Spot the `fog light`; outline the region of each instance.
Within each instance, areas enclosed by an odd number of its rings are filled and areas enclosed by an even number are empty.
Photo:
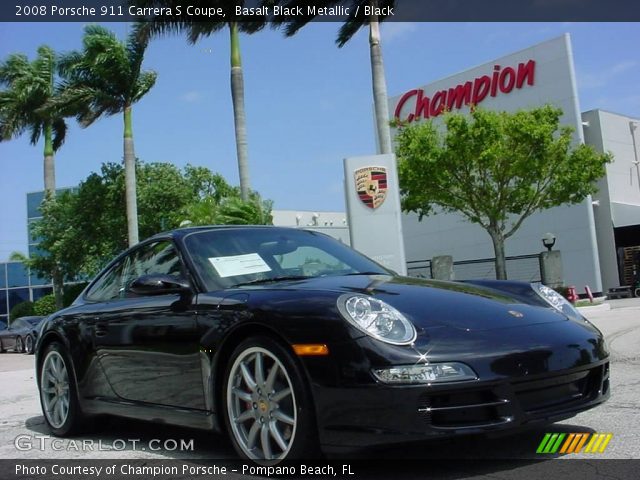
[[[417,365],[395,366],[382,369],[373,369],[374,376],[383,383],[392,384],[427,384],[441,382],[454,382],[476,380],[477,376],[475,372],[465,364],[456,362],[450,362],[446,363],[440,363]]]

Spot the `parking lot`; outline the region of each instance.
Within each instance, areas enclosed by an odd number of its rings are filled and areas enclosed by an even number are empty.
[[[193,460],[205,458],[227,459],[236,457],[225,437],[195,430],[117,419],[100,420],[85,436],[62,440],[50,437],[42,416],[34,377],[33,356],[9,353],[0,355],[0,459],[81,459],[172,459]],[[610,310],[589,306],[583,313],[606,334],[611,354],[611,399],[602,406],[550,427],[527,431],[514,436],[493,438],[477,437],[461,438],[359,453],[355,456],[362,458],[370,457],[396,459],[404,458],[527,459],[539,458],[535,451],[545,432],[587,432],[612,433],[613,437],[604,453],[597,454],[598,458],[621,459],[640,458],[640,377],[637,372],[640,363],[640,299],[612,300]],[[588,454],[559,455],[558,458],[595,457]]]

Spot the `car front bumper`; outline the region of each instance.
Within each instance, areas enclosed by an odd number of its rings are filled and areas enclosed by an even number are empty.
[[[360,388],[314,386],[320,441],[324,446],[361,447],[415,441],[438,437],[515,430],[540,424],[546,424],[566,419],[603,402],[609,397],[609,362],[605,361],[581,368],[509,380],[465,382],[425,386],[392,386],[379,384]]]

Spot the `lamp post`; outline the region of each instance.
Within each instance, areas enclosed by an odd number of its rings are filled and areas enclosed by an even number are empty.
[[[556,241],[556,236],[552,233],[548,232],[543,235],[542,242],[544,246],[545,247],[546,247],[548,251],[551,251]]]

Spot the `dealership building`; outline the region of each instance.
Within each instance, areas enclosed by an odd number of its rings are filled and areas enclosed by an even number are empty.
[[[520,261],[506,262],[509,279],[540,280],[535,255],[544,249],[541,239],[549,231],[556,236],[555,248],[561,251],[565,284],[583,289],[586,284],[596,293],[629,282],[629,247],[640,246],[640,167],[638,161],[640,138],[640,119],[598,110],[581,113],[577,90],[570,38],[567,34],[409,91],[389,99],[389,112],[395,118],[409,123],[439,117],[445,110],[468,112],[471,104],[494,110],[514,111],[551,104],[561,108],[564,113],[561,122],[574,128],[574,143],[586,142],[599,151],[613,153],[614,161],[606,166],[606,175],[599,182],[599,193],[575,205],[565,205],[536,213],[527,219],[517,233],[506,242],[506,255]],[[457,279],[482,277],[495,279],[492,260],[494,253],[490,237],[480,226],[470,223],[458,214],[441,213],[418,220],[417,214],[404,215],[402,224],[407,262],[410,268],[435,256],[451,255],[460,268],[454,270]]]

